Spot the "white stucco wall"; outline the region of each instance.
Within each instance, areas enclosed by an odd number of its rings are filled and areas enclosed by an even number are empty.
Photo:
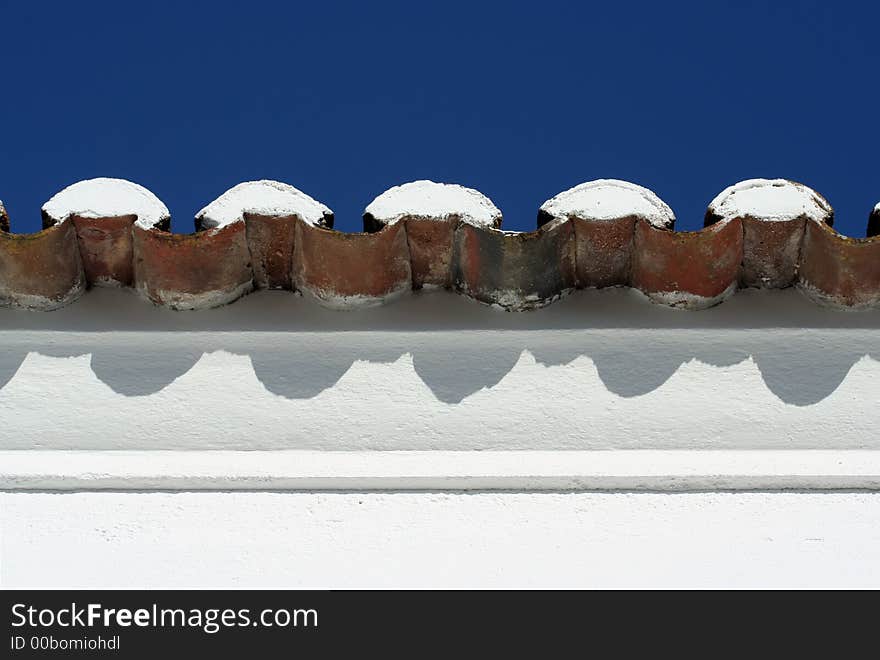
[[[290,294],[258,293],[223,309],[181,314],[150,307],[124,291],[97,289],[69,308],[48,314],[0,310],[0,578],[2,586],[721,586],[876,586],[880,472],[877,396],[880,314],[826,311],[792,292],[742,292],[717,308],[693,314],[653,306],[632,291],[582,292],[539,312],[508,315],[448,294],[415,296],[384,308],[348,313],[326,311]],[[73,549],[62,561],[50,555],[58,546]]]
[[[333,493],[79,493],[63,494],[0,493],[0,584],[5,587],[118,587],[165,588],[252,587],[256,588],[459,587],[880,587],[880,495],[873,493]]]
[[[366,450],[581,449],[878,449],[880,409],[871,404],[880,367],[880,312],[848,313],[826,311],[793,292],[744,292],[715,309],[689,314],[652,305],[632,291],[583,292],[542,311],[517,314],[499,312],[448,294],[422,295],[380,309],[334,313],[285,293],[261,293],[219,310],[183,314],[150,307],[125,291],[95,290],[74,306],[49,314],[0,310],[0,424],[5,430],[0,449],[265,449]]]

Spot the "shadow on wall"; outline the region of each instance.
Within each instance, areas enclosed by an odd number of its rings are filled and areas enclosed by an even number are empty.
[[[583,355],[592,360],[606,389],[624,398],[646,394],[663,385],[682,364],[695,360],[723,368],[753,358],[769,390],[789,405],[809,405],[824,399],[839,386],[852,366],[865,355],[880,360],[880,312],[848,313],[825,310],[803,299],[796,291],[745,291],[719,307],[702,312],[682,312],[652,305],[634,291],[625,289],[578,292],[553,307],[529,313],[503,313],[452,295],[426,294],[385,307],[354,312],[331,312],[298,297],[267,292],[252,295],[230,307],[193,313],[177,312],[151,307],[124,290],[97,290],[75,305],[51,314],[0,310],[0,389],[11,379],[29,352],[58,357],[90,354],[93,373],[116,392],[128,396],[145,396],[159,391],[192,368],[204,353],[221,350],[250,357],[257,377],[270,392],[289,398],[310,398],[335,385],[355,361],[392,362],[411,353],[416,372],[439,400],[453,404],[480,390],[498,384],[527,350],[544,366],[564,365]]]

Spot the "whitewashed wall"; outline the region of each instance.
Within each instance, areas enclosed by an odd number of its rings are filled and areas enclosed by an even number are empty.
[[[828,312],[792,292],[743,292],[711,311],[688,313],[653,306],[632,291],[581,292],[538,313],[502,313],[447,294],[422,295],[384,308],[348,313],[327,311],[288,294],[258,293],[225,309],[181,314],[149,307],[124,291],[96,290],[68,309],[46,314],[0,310],[0,486],[0,584],[6,586],[603,586],[752,584],[878,586],[876,566],[880,433],[880,314]],[[62,564],[45,561],[56,543],[78,548]],[[296,489],[292,492],[216,492],[242,489]],[[761,488],[766,492],[669,492]],[[215,492],[146,492],[154,488]],[[868,491],[813,492],[817,488]]]
[[[257,588],[518,587],[880,587],[880,494],[872,493],[481,493],[126,493],[0,493],[0,582],[5,587]]]

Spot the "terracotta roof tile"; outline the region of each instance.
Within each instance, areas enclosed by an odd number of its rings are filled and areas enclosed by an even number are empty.
[[[86,282],[73,222],[66,220],[57,225],[32,234],[12,234],[0,231],[0,305],[39,310],[54,310],[78,299],[85,290]]]
[[[849,238],[839,234],[828,225],[819,223],[807,223],[799,269],[799,287],[810,297],[822,304],[855,309],[865,308],[880,304],[880,236],[858,239]]]
[[[502,220],[502,214],[487,197],[475,190],[452,184],[437,183],[430,181],[416,181],[391,188],[377,197],[366,208],[363,217],[365,231],[377,231],[388,225],[401,222],[405,224],[410,260],[413,288],[450,288],[453,283],[453,237],[456,229],[462,222],[478,227],[500,228]]]
[[[656,302],[686,309],[703,309],[719,303],[735,291],[740,268],[743,260],[743,235],[741,219],[734,218],[718,222],[697,232],[675,232],[654,227],[643,220],[638,220],[636,224],[631,284]]]
[[[170,225],[170,214],[165,206],[153,193],[139,185],[120,179],[99,178],[77,182],[54,195],[41,209],[44,229],[70,220],[75,228],[86,279],[90,286],[133,286],[132,226],[137,221],[141,227],[169,229]]]
[[[74,184],[53,197],[43,208],[44,230],[30,235],[10,234],[7,215],[0,203],[0,305],[51,310],[76,300],[89,285],[131,286],[153,303],[177,309],[202,309],[228,303],[256,288],[298,290],[326,306],[345,309],[382,303],[415,289],[444,288],[511,311],[541,307],[579,287],[633,286],[657,303],[696,310],[717,304],[740,287],[780,288],[795,285],[820,304],[856,309],[880,304],[880,205],[871,212],[867,239],[844,238],[832,228],[833,209],[821,195],[804,185],[786,180],[753,179],[727,188],[708,205],[704,230],[676,233],[672,210],[648,189],[615,179],[588,182],[559,194],[541,206],[535,232],[501,231],[501,212],[478,190],[421,180],[389,189],[369,204],[364,214],[364,234],[333,231],[333,211],[288,184],[270,181],[247,182],[234,187],[196,214],[194,235],[170,234],[168,209],[146,188],[119,179],[95,179]]]
[[[253,272],[244,221],[188,235],[170,233],[157,229],[144,229],[136,224],[133,228],[134,281],[137,289],[143,296],[157,304],[180,310],[193,310],[211,308],[231,302],[253,290]]]
[[[463,223],[456,229],[453,259],[453,271],[456,290],[481,302],[513,311],[532,309],[546,305],[571,291],[575,286],[575,249],[572,224],[569,220],[557,220],[533,232],[507,232],[489,227],[481,227]]]
[[[390,225],[375,233],[344,233],[298,221],[296,228],[293,265],[293,281],[296,289],[315,298],[319,302],[328,307],[342,309],[378,305],[412,290],[411,268],[405,225],[401,223]]]
[[[5,232],[9,232],[10,228],[8,215],[3,204],[1,199],[0,201],[0,231]]]
[[[806,221],[833,223],[833,209],[822,196],[802,184],[785,180],[752,179],[727,188],[709,204],[705,222],[707,226],[726,218],[741,218],[743,225],[743,259],[740,281],[742,286],[764,288],[781,288],[790,286],[796,282],[801,247]]]

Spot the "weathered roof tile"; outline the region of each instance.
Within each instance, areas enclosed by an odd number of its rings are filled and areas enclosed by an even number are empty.
[[[533,232],[509,232],[462,223],[456,231],[453,264],[454,282],[458,291],[481,302],[512,311],[538,308],[546,305],[575,288],[575,256],[572,223],[566,220],[558,220]]]
[[[567,218],[576,218],[595,221],[614,221],[630,217],[643,219],[657,228],[673,229],[675,218],[673,210],[650,190],[641,186],[625,181],[613,179],[601,179],[583,183],[560,193],[542,204],[539,210],[538,222],[539,226],[554,219]]]
[[[580,288],[629,285],[635,223],[639,218],[660,229],[673,229],[675,218],[672,210],[650,190],[629,182],[611,179],[604,179],[583,183],[559,194],[544,203],[539,209],[537,222],[539,227],[555,220],[570,219],[574,226],[576,265],[576,285]]]
[[[465,222],[472,225],[499,228],[502,221],[501,213],[488,197],[475,190],[458,185],[421,180],[393,187],[380,195],[366,207],[363,217],[365,231],[372,232],[401,221],[405,224],[410,253],[413,288],[450,288],[452,284],[453,235],[459,224]]]
[[[344,309],[378,305],[413,289],[405,225],[399,223],[390,225],[375,233],[344,233],[300,222],[296,226],[293,268],[293,279],[296,289],[314,298],[323,305],[335,309]]]
[[[247,244],[250,252],[254,289],[292,289],[292,263],[294,251],[295,228],[297,220],[312,225],[333,228],[334,216],[332,210],[328,207],[290,185],[270,180],[262,180],[241,183],[228,190],[196,214],[195,221],[196,231],[203,231],[227,226],[234,223],[244,223],[246,227]]]
[[[0,231],[5,232],[9,232],[10,228],[8,215],[2,202],[0,199]]]
[[[841,308],[862,309],[880,304],[880,236],[858,239],[844,237],[827,225],[819,223],[807,223],[799,272],[799,287],[811,298],[824,305]]]
[[[709,205],[705,220],[706,226],[725,219],[740,218],[743,224],[743,259],[741,279],[742,286],[764,288],[784,288],[796,283],[798,263],[805,225],[808,221],[833,224],[833,209],[823,197],[805,185],[782,179],[753,179],[738,183],[724,190]]]
[[[57,309],[79,298],[85,289],[86,283],[73,223],[68,219],[57,225],[32,234],[11,234],[4,231],[0,232],[0,305],[45,311]]]
[[[674,307],[686,309],[704,309],[719,303],[735,291],[743,254],[742,224],[739,218],[725,220],[695,232],[675,232],[658,228],[643,220],[637,221],[635,230],[632,284],[654,301]]]
[[[90,286],[133,286],[132,224],[136,223],[143,228],[170,229],[170,214],[167,208],[153,193],[141,186],[125,180],[106,178],[98,178],[78,182],[62,190],[45,203],[41,210],[44,228],[53,226],[70,218],[75,228],[86,279]]]
[[[144,229],[136,224],[133,229],[134,267],[135,286],[143,296],[155,303],[179,310],[194,310],[211,308],[234,301],[253,289],[253,275],[244,222],[236,222],[222,227],[187,235],[169,233],[158,229]]]
[[[0,203],[0,305],[49,310],[76,300],[88,285],[110,284],[135,287],[149,301],[176,309],[200,309],[225,304],[256,288],[299,290],[327,306],[346,309],[378,304],[422,287],[450,289],[508,311],[540,308],[576,288],[632,285],[660,304],[697,310],[720,302],[739,286],[779,288],[795,284],[820,303],[851,309],[880,306],[880,238],[850,239],[832,230],[833,209],[823,197],[806,186],[786,180],[751,179],[727,188],[710,203],[703,231],[675,233],[673,211],[649,190],[623,181],[601,180],[584,183],[547,200],[539,209],[537,230],[530,232],[501,231],[501,212],[478,190],[421,180],[392,188],[375,199],[364,212],[365,234],[333,231],[331,209],[289,185],[273,181],[246,182],[233,187],[197,214],[194,235],[169,234],[170,216],[163,203],[145,188],[120,179],[94,179],[73,184],[43,205],[44,230],[30,235],[9,234],[8,216]],[[868,237],[880,235],[880,204],[870,215]]]
[[[866,235],[868,237],[872,237],[880,235],[880,203],[878,203],[871,212],[868,223]]]

